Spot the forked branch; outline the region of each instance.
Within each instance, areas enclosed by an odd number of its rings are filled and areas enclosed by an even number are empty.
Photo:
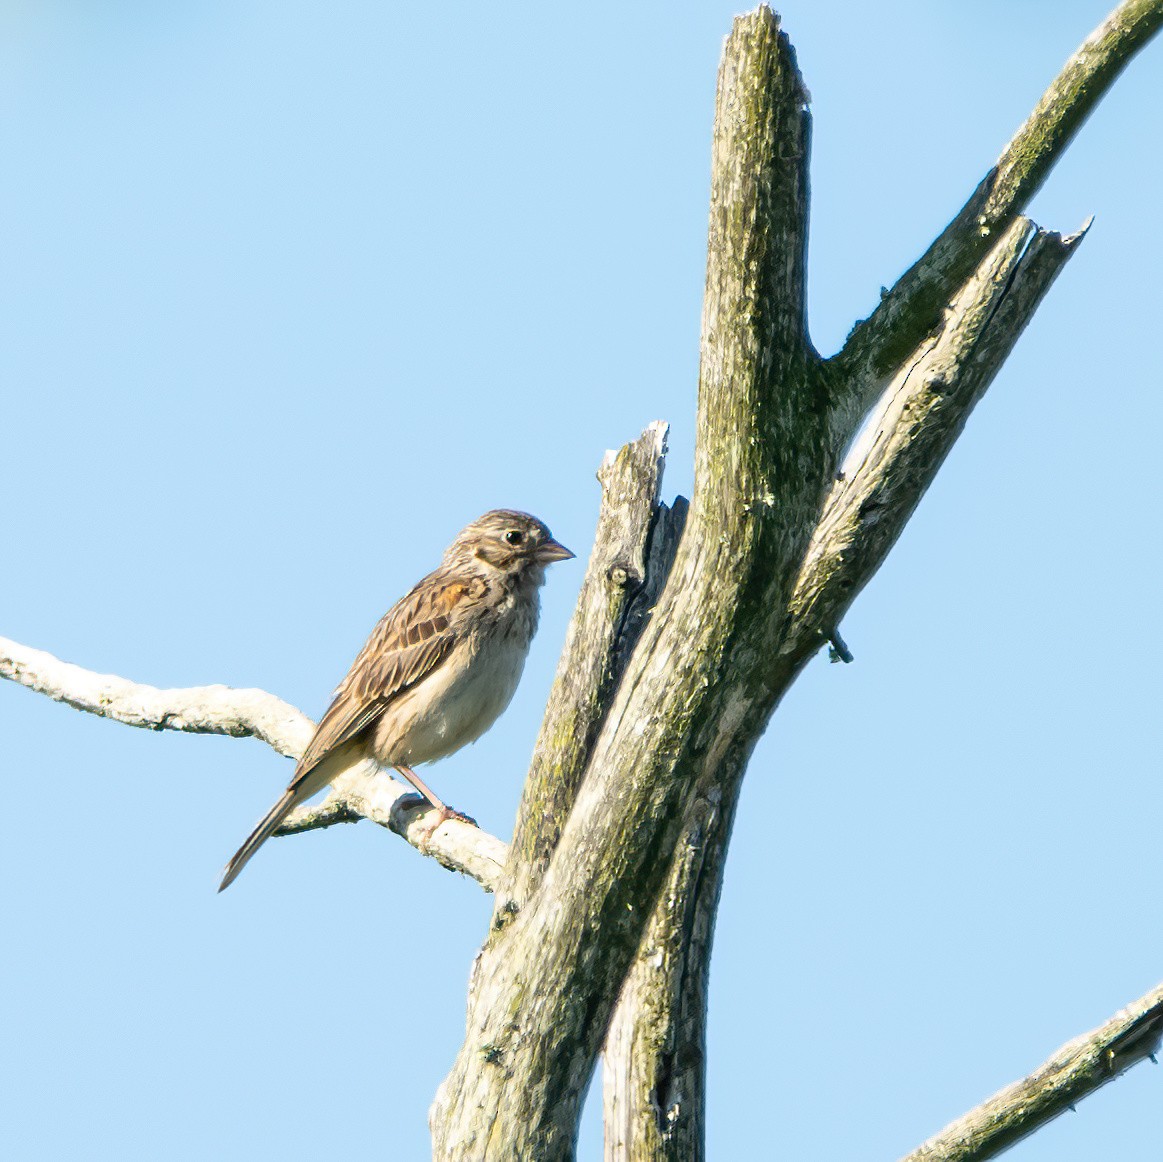
[[[1027,218],[1016,219],[952,300],[939,327],[901,364],[842,467],[815,530],[789,606],[794,622],[783,648],[790,652],[815,646],[828,626],[837,624],[858,593],[883,562],[964,427],[966,420],[993,380],[1052,283],[1085,236],[1085,231],[1066,237],[1036,228]]]
[[[1127,64],[1163,25],[1163,0],[1124,0],[1074,53],[960,211],[917,261],[896,282],[870,317],[855,325],[840,353],[833,360],[848,385],[841,425],[858,420],[874,402],[886,381],[937,325],[950,298],[1037,192],[1066,147]]]
[[[712,203],[694,496],[671,575],[598,731],[584,779],[540,885],[504,928],[494,931],[474,968],[465,1043],[430,1115],[437,1158],[534,1157],[546,1162],[571,1156],[578,1110],[616,998],[664,883],[690,801],[718,796],[730,812],[747,757],[782,688],[770,644],[830,477],[814,358],[802,330],[809,118],[794,56],[770,9],[736,22],[721,69],[713,158]]]
[[[894,376],[824,506],[789,604],[789,629],[781,649],[787,653],[812,652],[824,638],[836,642],[838,621],[891,548],[981,396],[1084,232],[1066,239],[1014,217],[1041,184],[1057,157],[1125,64],[1158,28],[1163,4],[1124,3],[1073,56],[966,208],[889,295],[874,318],[856,327],[843,354],[828,365],[834,439],[845,444],[888,376]],[[714,911],[729,823],[721,819],[718,832],[683,832],[705,837],[700,860],[710,873],[682,878],[693,857],[681,843],[672,861],[670,887],[659,900],[622,993],[605,1052],[606,1162],[645,1158],[682,1160],[702,1155],[703,988],[711,940],[693,938],[702,925],[695,918]],[[689,943],[680,956],[671,953],[681,932]]]

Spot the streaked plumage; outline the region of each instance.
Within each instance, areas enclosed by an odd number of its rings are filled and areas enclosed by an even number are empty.
[[[574,556],[553,539],[547,527],[531,515],[510,510],[493,510],[466,527],[447,550],[440,566],[422,580],[381,619],[340,685],[299,762],[286,792],[239,849],[227,868],[219,890],[230,885],[257,850],[296,806],[312,797],[352,765],[370,757],[384,767],[395,767],[446,816],[452,814],[410,769],[415,765],[439,759],[480,737],[507,706],[517,686],[538,619],[540,590],[546,564]]]

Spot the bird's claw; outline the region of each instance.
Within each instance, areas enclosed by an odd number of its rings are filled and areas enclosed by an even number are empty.
[[[475,827],[479,826],[475,818],[446,806],[442,806],[439,811],[439,817],[435,826],[438,826],[446,820],[450,819],[463,822]]]
[[[414,801],[407,804],[408,809],[428,805],[435,817],[420,828],[415,843],[418,849],[424,852],[428,852],[435,831],[447,820],[454,820],[466,823],[474,827],[479,826],[474,818],[444,805],[437,807],[419,795],[413,796],[405,796]]]

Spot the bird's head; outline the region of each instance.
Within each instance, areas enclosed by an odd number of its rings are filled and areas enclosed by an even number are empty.
[[[494,510],[485,514],[462,530],[445,554],[445,564],[450,565],[468,565],[479,562],[506,574],[528,575],[540,581],[545,565],[572,558],[576,555],[556,541],[545,524],[529,514],[514,510]]]

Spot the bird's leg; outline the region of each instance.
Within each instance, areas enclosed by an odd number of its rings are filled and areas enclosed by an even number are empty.
[[[406,779],[416,790],[434,806],[443,812],[450,810],[409,766],[396,763],[394,769]]]
[[[402,764],[395,764],[395,770],[407,780],[412,786],[438,810],[439,814],[437,821],[428,830],[430,835],[445,819],[457,819],[476,826],[475,820],[468,816],[449,807],[438,797],[430,789],[410,767]]]

